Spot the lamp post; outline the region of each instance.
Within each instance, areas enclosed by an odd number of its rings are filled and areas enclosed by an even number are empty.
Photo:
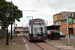
[[[6,45],[8,45],[8,35],[9,37],[8,32],[8,19],[9,15],[10,15],[8,11],[7,11],[5,15],[6,15],[7,19],[7,32],[6,41]]]
[[[69,31],[68,20],[68,16],[67,19],[67,27],[68,39],[68,44],[70,44],[70,39],[69,36],[70,38]]]

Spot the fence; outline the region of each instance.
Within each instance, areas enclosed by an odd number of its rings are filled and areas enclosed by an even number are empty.
[[[6,37],[7,31],[8,30],[2,29],[0,29],[0,38]]]

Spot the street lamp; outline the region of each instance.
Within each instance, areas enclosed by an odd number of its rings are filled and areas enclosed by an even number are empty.
[[[7,11],[5,15],[6,15],[7,19],[7,32],[6,41],[6,45],[8,45],[8,35],[9,37],[8,32],[8,19],[9,15],[10,15],[8,11]]]

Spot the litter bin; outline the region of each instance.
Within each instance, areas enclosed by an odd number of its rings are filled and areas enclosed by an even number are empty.
[[[58,32],[52,32],[51,36],[50,37],[51,40],[60,40],[60,33]]]

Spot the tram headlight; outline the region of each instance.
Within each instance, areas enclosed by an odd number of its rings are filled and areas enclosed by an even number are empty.
[[[45,36],[44,34],[43,36]]]
[[[35,37],[36,37],[36,35],[32,35]]]

